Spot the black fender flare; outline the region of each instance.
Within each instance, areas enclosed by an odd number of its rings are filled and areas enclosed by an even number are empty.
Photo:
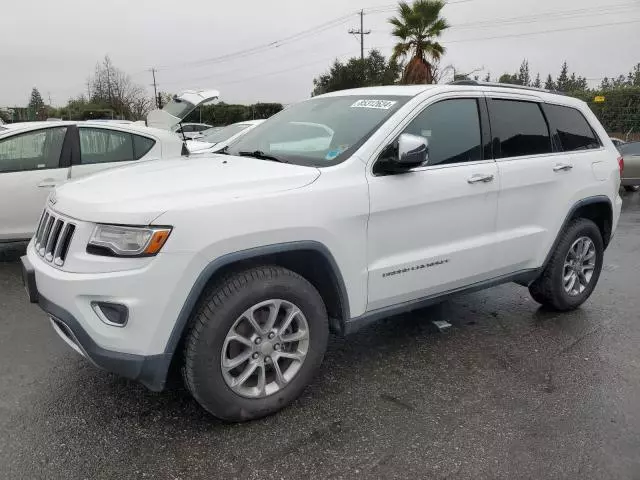
[[[326,260],[337,283],[341,310],[343,318],[346,322],[350,317],[349,302],[346,288],[343,277],[335,259],[328,248],[322,243],[315,241],[296,241],[257,247],[226,254],[211,261],[201,272],[192,287],[182,307],[165,348],[165,355],[173,356],[179,344],[192,313],[207,284],[221,269],[231,264],[269,255],[304,250],[312,250],[322,255]]]

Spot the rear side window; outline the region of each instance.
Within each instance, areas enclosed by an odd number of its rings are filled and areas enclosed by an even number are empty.
[[[155,144],[155,140],[142,136],[133,134],[134,159],[137,160],[141,158],[148,153]]]
[[[563,151],[572,151],[599,148],[601,144],[594,132],[581,112],[573,108],[569,107],[554,105],[545,105],[545,111],[551,124],[556,130]]]
[[[0,173],[58,168],[61,153],[67,129],[66,127],[56,127],[23,133],[0,140]]]
[[[499,147],[496,153],[496,158],[504,158],[543,154],[552,152],[552,147],[549,129],[540,107],[537,103],[524,101],[492,99],[490,103],[490,117],[493,138],[497,138]]]
[[[79,130],[81,157],[81,164],[91,164],[130,161],[134,160],[133,143],[132,136],[130,133],[114,130],[95,128],[86,128],[82,127]]]

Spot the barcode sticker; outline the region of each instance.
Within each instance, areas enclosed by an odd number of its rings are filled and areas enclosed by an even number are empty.
[[[390,109],[393,105],[397,103],[396,101],[386,100],[371,100],[373,99],[368,100],[362,99],[364,100],[359,100],[352,104],[350,108],[364,108],[383,109],[385,110]]]

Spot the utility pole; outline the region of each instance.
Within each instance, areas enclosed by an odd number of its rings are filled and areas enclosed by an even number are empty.
[[[151,68],[152,75],[153,77],[154,97],[154,101],[156,105],[157,108],[161,108],[160,107],[158,103],[157,87],[155,75],[155,68]]]
[[[362,9],[359,14],[360,16],[360,29],[358,30],[350,29],[348,33],[351,34],[360,34],[361,52],[361,60],[365,59],[364,58],[364,35],[367,35],[371,33],[371,30],[364,31],[364,23],[363,19],[364,15],[364,10]]]

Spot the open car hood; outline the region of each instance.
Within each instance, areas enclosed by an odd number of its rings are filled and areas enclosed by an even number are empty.
[[[219,98],[220,92],[216,90],[186,90],[173,98],[162,110],[158,109],[153,110],[147,115],[146,120],[147,126],[167,130],[171,130],[188,116],[192,112],[197,108],[202,105],[214,102]]]

